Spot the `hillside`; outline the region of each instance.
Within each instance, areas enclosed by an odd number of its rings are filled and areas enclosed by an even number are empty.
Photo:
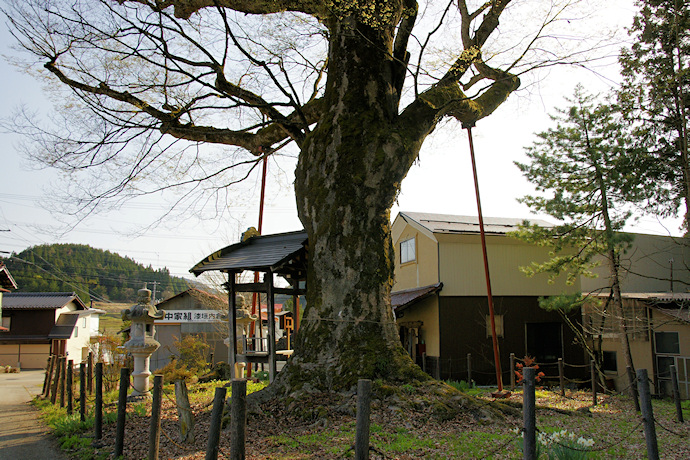
[[[84,245],[72,244],[55,244],[31,247],[3,260],[8,267],[18,285],[18,290],[26,292],[67,291],[75,291],[87,304],[90,300],[135,303],[137,291],[145,285],[152,290],[155,282],[158,300],[165,298],[188,288],[187,281],[182,278],[170,276],[168,268],[154,269],[150,266],[146,267],[127,257],[123,257],[118,254]]]

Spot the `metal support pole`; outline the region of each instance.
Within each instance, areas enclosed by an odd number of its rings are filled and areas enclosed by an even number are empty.
[[[489,309],[495,367],[497,383],[499,392],[503,391],[502,375],[499,348],[495,325],[495,319],[494,306],[490,279],[489,266],[486,245],[486,241],[479,188],[472,133],[471,129],[474,124],[463,124],[463,128],[467,130],[469,142],[472,166],[474,178],[477,205],[480,230],[480,235],[484,264],[488,303]]]

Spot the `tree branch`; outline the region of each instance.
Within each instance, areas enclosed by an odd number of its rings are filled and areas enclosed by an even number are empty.
[[[228,8],[240,12],[248,14],[266,14],[286,12],[289,11],[305,13],[321,19],[324,18],[327,13],[325,2],[314,0],[152,0],[115,0],[121,4],[125,2],[132,2],[144,4],[154,9],[165,9],[172,6],[176,17],[183,19],[189,19],[192,14],[209,7],[217,7]]]

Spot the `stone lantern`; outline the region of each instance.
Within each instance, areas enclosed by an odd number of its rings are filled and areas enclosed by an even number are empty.
[[[122,320],[131,320],[130,339],[123,346],[133,355],[134,369],[132,374],[133,388],[130,398],[149,397],[150,357],[154,351],[158,349],[161,344],[154,339],[155,331],[154,320],[164,318],[165,310],[157,310],[151,301],[151,290],[141,288],[138,292],[138,303],[132,307],[122,312]]]

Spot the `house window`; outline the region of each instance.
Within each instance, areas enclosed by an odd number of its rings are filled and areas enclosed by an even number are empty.
[[[676,332],[655,332],[655,337],[656,353],[663,354],[680,354],[679,341],[679,334]]]
[[[78,323],[75,328],[74,326],[74,337],[77,338],[79,334],[79,328]]]
[[[9,329],[10,329],[11,321],[11,317],[2,317],[2,324],[1,322],[2,327]]]
[[[496,333],[497,337],[504,337],[504,315],[494,315],[494,320]],[[491,323],[491,319],[490,315],[486,315],[486,334],[487,338],[493,337],[492,336]]]
[[[602,351],[602,370],[605,372],[613,372],[617,373],[617,353],[614,351]]]
[[[401,264],[412,262],[416,260],[415,238],[411,238],[401,242],[400,245],[400,256]]]
[[[82,320],[82,327],[85,328],[86,328],[87,324],[86,323],[86,317],[83,317]]]

